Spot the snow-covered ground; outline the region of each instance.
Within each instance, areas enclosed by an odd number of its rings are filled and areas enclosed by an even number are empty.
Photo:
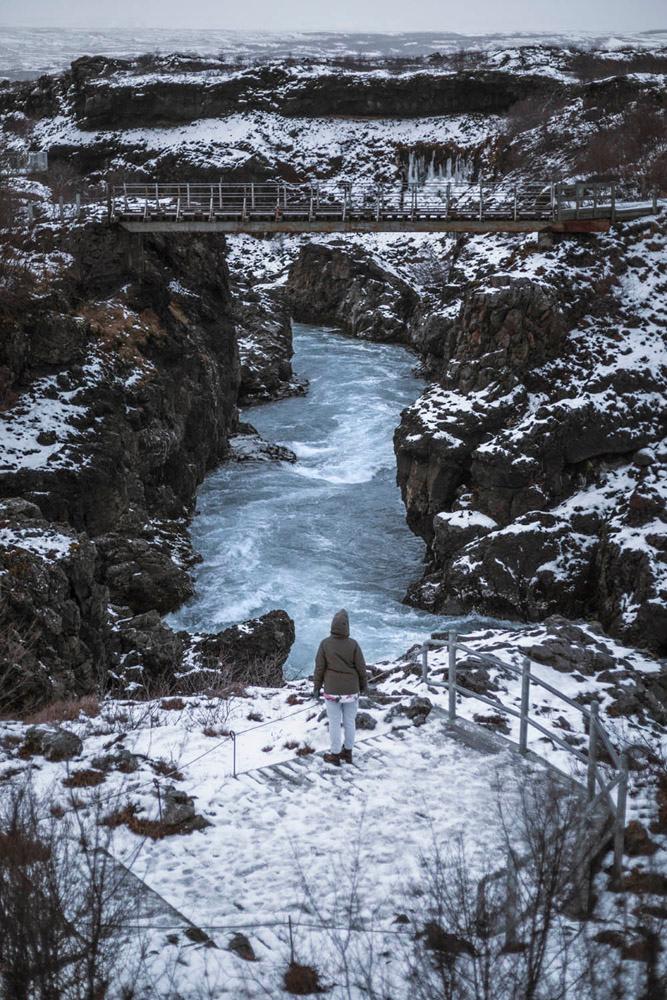
[[[414,654],[378,666],[371,703],[362,705],[373,731],[360,730],[355,767],[335,769],[311,752],[327,748],[327,725],[319,706],[310,699],[308,681],[291,682],[283,689],[250,688],[228,699],[199,696],[150,702],[104,701],[98,714],[65,724],[83,739],[83,753],[73,761],[57,764],[16,754],[26,724],[6,721],[0,727],[1,778],[19,782],[30,776],[36,790],[66,809],[74,793],[81,809],[98,799],[103,816],[132,802],[140,817],[158,820],[157,780],[194,796],[197,811],[210,825],[198,832],[144,840],[121,825],[112,833],[111,852],[188,919],[208,933],[219,949],[184,947],[178,932],[165,944],[166,919],[137,931],[136,939],[149,940],[159,952],[150,959],[153,978],[175,976],[182,996],[195,997],[206,980],[214,997],[277,995],[288,954],[287,917],[292,917],[300,961],[322,962],[332,943],[321,922],[337,925],[354,886],[356,941],[366,942],[369,931],[388,953],[387,970],[400,968],[400,955],[398,913],[410,914],[420,904],[409,888],[419,881],[422,858],[463,841],[471,870],[480,875],[504,866],[499,795],[507,818],[524,782],[534,783],[545,770],[534,758],[523,759],[508,747],[489,754],[448,734],[444,723],[448,691],[423,684]],[[583,703],[597,699],[602,722],[617,747],[632,745],[636,755],[647,740],[655,753],[667,750],[666,734],[647,717],[615,710],[636,677],[655,675],[660,663],[582,626],[579,635],[595,668],[563,672],[538,661],[539,649],[550,636],[548,625],[514,631],[488,630],[467,636],[469,647],[518,665],[526,652],[533,657],[533,673]],[[583,715],[554,695],[534,685],[530,711],[541,724],[580,748],[586,741]],[[656,813],[654,790],[641,771],[632,771],[628,818],[649,826]],[[488,669],[493,696],[509,707],[518,707],[521,681],[499,668],[461,657],[461,668]],[[539,757],[580,781],[582,767],[567,753],[531,729],[529,746]],[[458,717],[494,729],[494,711],[471,697],[458,697]],[[416,729],[397,706],[409,706],[415,695],[427,695],[434,707],[426,722]],[[90,767],[101,776],[100,786],[68,792],[61,783],[70,775]],[[226,948],[239,930],[249,938],[258,960],[250,965]],[[100,758],[120,752],[134,760],[137,770],[101,769]],[[652,835],[659,852],[651,859],[652,871],[667,872],[667,836]],[[444,677],[446,650],[430,653],[430,680]],[[518,721],[508,717],[505,731],[513,742],[518,739]],[[233,774],[232,730],[236,731],[236,780]]]

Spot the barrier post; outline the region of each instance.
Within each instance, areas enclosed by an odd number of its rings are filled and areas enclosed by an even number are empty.
[[[520,740],[519,738],[520,752],[524,755],[527,751],[528,718],[530,706],[529,702],[530,690],[530,661],[528,657],[524,657],[522,664],[521,695]]]
[[[448,715],[450,724],[456,720],[456,681],[457,683],[456,653],[457,633],[450,630],[448,638],[448,652],[449,656],[448,673],[449,695]]]
[[[232,730],[229,734],[232,740],[233,748],[233,777],[236,778],[237,776],[237,765],[236,748],[236,744],[237,734]]]
[[[428,645],[425,643],[422,645],[421,654],[422,682],[427,683],[428,673]]]

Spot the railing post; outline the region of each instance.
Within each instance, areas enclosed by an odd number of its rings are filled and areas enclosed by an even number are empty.
[[[483,176],[480,170],[479,183],[479,220],[482,221],[483,219]]]
[[[448,714],[449,722],[453,723],[456,719],[456,688],[457,678],[456,655],[457,633],[450,630],[448,637],[448,674],[449,696]]]
[[[422,680],[425,683],[427,683],[428,673],[428,643],[423,643],[421,651],[421,658]]]
[[[521,704],[520,735],[519,744],[521,753],[527,753],[527,748],[528,720],[530,705],[529,701],[530,693],[530,661],[528,657],[524,657],[522,664],[521,695]]]
[[[518,199],[517,189],[515,185],[513,193],[513,220],[517,222],[518,207],[517,203]]]
[[[625,752],[620,755],[620,778],[618,786],[615,830],[614,839],[614,873],[616,878],[620,879],[622,872],[627,796],[628,774],[628,758]]]
[[[220,179],[218,185],[219,203],[219,207],[222,211],[223,203],[222,186],[222,182]]]
[[[611,218],[612,222],[616,222],[616,184],[612,182],[611,187]]]
[[[452,185],[448,181],[446,188],[446,219],[449,219],[450,211],[451,186]]]
[[[251,182],[251,209],[255,210],[255,193],[254,182]]]
[[[589,803],[595,797],[597,781],[597,734],[599,707],[597,701],[593,701],[590,708],[589,725],[588,769],[587,772],[587,795]]]
[[[652,205],[653,213],[657,215],[658,207],[658,202],[657,189],[655,186],[652,190]]]

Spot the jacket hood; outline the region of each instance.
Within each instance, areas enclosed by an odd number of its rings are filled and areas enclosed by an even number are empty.
[[[345,609],[341,609],[334,615],[331,626],[331,634],[340,637],[349,637],[350,632],[349,623],[349,617],[347,612]]]

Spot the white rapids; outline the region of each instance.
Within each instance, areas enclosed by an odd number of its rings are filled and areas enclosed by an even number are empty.
[[[290,677],[310,674],[317,643],[328,631],[332,613],[342,606],[349,610],[352,628],[370,662],[399,654],[445,622],[401,603],[409,582],[419,576],[425,547],[408,529],[396,477],[392,438],[401,410],[418,396],[422,382],[413,374],[414,357],[402,346],[363,342],[328,329],[294,325],[295,373],[311,382],[308,395],[262,405],[245,413],[265,438],[288,446],[299,457],[296,464],[269,462],[228,463],[209,475],[200,491],[192,531],[193,544],[204,559],[196,571],[196,596],[169,620],[172,625],[192,631],[216,631],[229,624],[260,615],[274,608],[284,608],[296,622],[296,640],[285,670]]]

